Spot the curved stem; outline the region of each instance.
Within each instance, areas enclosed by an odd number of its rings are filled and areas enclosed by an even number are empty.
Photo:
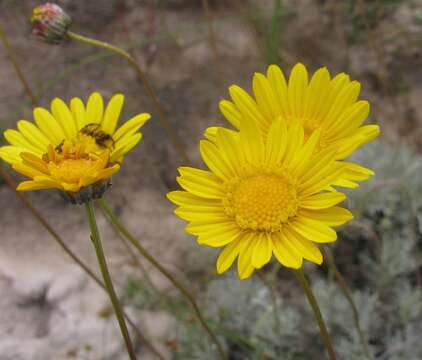
[[[186,164],[191,164],[190,160],[185,150],[184,145],[171,125],[167,117],[164,109],[159,100],[157,95],[154,90],[143,71],[137,62],[129,53],[122,49],[105,42],[100,41],[68,31],[67,34],[70,39],[76,41],[112,52],[124,58],[135,71],[143,84],[148,95],[151,99],[159,116],[161,124],[177,152]]]
[[[131,360],[136,360],[137,358],[125,321],[122,308],[114,289],[110,274],[107,265],[100,237],[97,226],[92,202],[90,201],[84,205],[86,205],[86,209],[91,231],[91,237],[96,253],[100,269],[103,276],[105,285],[111,301],[120,327],[121,332],[125,342],[128,354]]]
[[[30,87],[16,58],[15,52],[9,42],[6,34],[3,28],[0,23],[0,38],[6,51],[9,58],[15,69],[16,73],[20,80],[26,92],[34,106],[38,106],[38,100],[35,96]]]
[[[131,242],[131,243],[139,252],[143,256],[159,271],[180,291],[191,305],[200,323],[209,336],[212,341],[216,346],[222,360],[226,360],[226,356],[222,346],[214,333],[208,325],[204,318],[196,301],[187,289],[167,270],[154,258],[126,228],[115,214],[105,199],[103,198],[98,200],[100,207],[116,229],[126,238]]]
[[[332,254],[330,250],[323,247],[321,247],[321,250],[325,259],[326,259],[328,265],[332,270],[340,288],[347,300],[352,310],[354,322],[359,335],[360,341],[366,356],[369,360],[373,360],[373,357],[369,349],[367,341],[364,333],[361,327],[359,318],[359,314],[356,306],[353,299],[352,294],[343,277],[338,269],[336,265]]]
[[[330,360],[336,360],[336,357],[327,328],[321,313],[318,303],[306,278],[302,271],[299,269],[294,271],[296,277],[304,291],[307,297],[309,303],[312,309],[320,330],[320,334],[327,351],[329,355]]]

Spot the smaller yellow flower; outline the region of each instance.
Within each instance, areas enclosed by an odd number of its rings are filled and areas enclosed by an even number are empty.
[[[65,191],[74,201],[78,202],[77,194],[88,187],[93,186],[85,192],[84,199],[91,197],[100,197],[109,184],[109,178],[120,169],[120,165],[126,154],[141,140],[142,135],[138,130],[151,116],[145,113],[136,116],[128,121],[116,130],[119,116],[123,106],[124,98],[121,94],[115,95],[104,110],[103,99],[99,93],[93,93],[85,106],[81,99],[77,98],[72,99],[70,108],[61,100],[57,98],[52,101],[51,112],[43,108],[34,109],[35,124],[26,120],[20,120],[17,125],[18,130],[9,129],[3,133],[10,145],[0,147],[0,157],[5,161],[11,164],[16,171],[32,179],[19,184],[17,190],[22,191],[56,188]]]

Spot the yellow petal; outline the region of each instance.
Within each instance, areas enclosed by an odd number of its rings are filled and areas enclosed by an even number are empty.
[[[31,122],[24,120],[20,120],[17,124],[18,129],[27,140],[41,151],[46,152],[47,147],[50,143],[49,139]]]
[[[87,118],[87,122],[88,124],[95,123],[99,124],[103,120],[103,116],[104,108],[103,99],[100,93],[96,92],[95,92],[90,95],[90,96],[87,103],[87,112],[86,114]]]
[[[242,115],[242,122],[239,127],[242,127],[244,121],[256,121],[262,129],[264,129],[269,126],[268,122],[262,114],[253,98],[245,91],[237,85],[232,85],[229,89],[229,93],[235,104],[238,109]]]
[[[117,172],[120,170],[120,165],[118,164],[116,164],[111,167],[106,168],[99,171],[96,175],[97,179],[101,180],[102,179],[106,179],[111,177]]]
[[[337,233],[327,225],[319,221],[302,216],[298,217],[291,222],[291,228],[307,239],[314,242],[321,243],[325,243],[332,242],[336,241],[337,237]]]
[[[252,263],[255,268],[258,269],[262,268],[265,265],[271,260],[273,249],[273,245],[269,234],[264,233],[260,233],[259,237],[256,241],[253,247]]]
[[[305,105],[307,97],[308,79],[308,74],[306,69],[304,65],[298,62],[293,68],[290,75],[288,85],[288,98],[290,106],[293,116],[297,119],[303,117],[305,109]]]
[[[289,246],[287,245],[285,235],[281,233],[275,233],[270,237],[272,237],[273,247],[273,251],[276,258],[281,264],[289,268],[298,269],[302,266],[303,260],[301,256]]]
[[[240,238],[236,240],[227,245],[221,252],[218,257],[216,265],[217,271],[220,275],[221,274],[225,272],[229,269],[237,257],[239,253],[240,249],[241,246],[240,246],[242,238]]]
[[[321,135],[320,128],[314,131],[301,149],[298,149],[297,153],[292,156],[292,160],[289,167],[292,174],[296,176],[300,176],[307,168],[309,162],[313,161],[312,156],[320,140],[320,133]]]
[[[300,201],[300,207],[303,208],[314,210],[328,208],[336,205],[346,199],[346,195],[340,192],[328,192],[326,193],[322,193],[310,196],[305,198]]]
[[[359,82],[355,81],[352,81],[342,88],[337,95],[330,110],[327,115],[323,121],[322,125],[325,127],[329,127],[337,121],[343,111],[354,103],[357,99],[359,95],[361,86]]]
[[[238,264],[238,270],[239,278],[242,280],[246,279],[252,275],[254,268],[252,264],[253,244],[256,239],[256,234],[250,233],[244,236],[242,240],[242,245],[239,253]]]
[[[53,181],[35,181],[31,180],[29,181],[24,181],[20,183],[19,184],[16,190],[19,191],[42,190],[43,189],[61,188],[59,184],[57,182]]]
[[[286,239],[288,240],[292,247],[296,248],[298,252],[302,255],[302,257],[319,265],[322,263],[323,259],[322,253],[317,246],[297,233],[293,230],[288,227],[282,229],[286,235]]]
[[[270,124],[270,122],[281,114],[281,110],[277,101],[276,96],[267,78],[263,74],[259,73],[255,73],[253,77],[253,91],[259,108],[263,114],[268,120]]]
[[[233,226],[224,228],[222,227],[216,227],[210,231],[205,233],[200,234],[197,240],[198,244],[205,245],[212,247],[220,247],[225,246],[236,240],[240,236],[241,232],[239,228],[233,223]]]
[[[185,191],[173,191],[167,194],[167,198],[175,204],[181,206],[195,206],[213,209],[214,208],[218,209],[221,208],[221,201],[209,199],[202,198]]]
[[[216,141],[216,135],[219,128],[220,127],[209,127],[205,130],[204,135],[204,137],[208,140],[215,143]]]
[[[284,157],[287,146],[287,127],[285,122],[279,119],[272,123],[267,138],[265,150],[265,162],[271,165],[276,165],[281,164]]]
[[[73,117],[75,120],[77,125],[77,129],[78,131],[84,127],[88,124],[87,120],[85,107],[84,104],[80,98],[73,98],[71,101],[70,106]]]
[[[105,112],[104,118],[101,124],[102,130],[109,134],[114,134],[118,120],[123,106],[124,101],[124,97],[121,93],[113,96],[108,105]]]
[[[262,136],[259,136],[259,130],[255,121],[251,120],[249,121],[244,121],[241,126],[240,137],[240,144],[243,150],[245,156],[245,160],[253,164],[259,164],[263,162],[265,154],[265,148]]]
[[[182,175],[177,178],[178,183],[186,190],[190,192],[195,195],[206,198],[215,199],[220,199],[225,195],[222,191],[222,186],[220,180],[213,174],[211,172],[198,169],[184,167],[179,169]]]
[[[127,136],[131,136],[133,134],[137,131],[151,118],[150,114],[146,113],[142,113],[134,117],[123,124],[113,135],[113,139],[115,140],[117,146],[118,141],[123,137]]]
[[[66,137],[64,132],[56,119],[52,116],[50,112],[43,108],[34,108],[34,116],[36,124],[50,141],[53,145],[57,145],[61,143]]]
[[[226,100],[222,100],[219,104],[219,108],[221,112],[234,128],[239,129],[240,127],[242,115],[241,114],[235,105],[231,102]]]
[[[77,130],[75,121],[70,110],[66,104],[59,98],[55,98],[52,102],[51,107],[52,113],[54,117],[58,121],[66,136],[66,138],[70,140],[75,138],[77,134]]]
[[[39,176],[45,174],[35,168],[21,163],[16,163],[18,164],[13,164],[13,169],[17,172],[21,174],[30,178],[34,178],[35,176]]]
[[[233,220],[224,218],[220,220],[208,219],[193,222],[188,225],[185,229],[187,233],[197,236],[199,236],[202,234],[208,234],[208,233],[212,234],[215,232],[223,233],[226,231],[230,232],[233,227]]]
[[[343,208],[337,207],[332,207],[332,208],[317,210],[316,211],[303,209],[299,211],[300,215],[307,218],[326,224],[328,226],[339,226],[353,219],[353,214],[348,210]],[[313,241],[315,240],[309,239]]]
[[[219,127],[216,135],[215,142],[218,146],[221,152],[221,157],[222,155],[227,163],[228,163],[234,174],[242,174],[243,166],[245,162],[245,155],[240,145],[240,140],[239,133],[234,131]]]
[[[6,162],[10,164],[22,163],[22,159],[20,156],[21,153],[27,150],[20,147],[14,146],[3,146],[1,147],[0,148],[0,157]]]
[[[326,67],[324,67],[317,70],[313,75],[310,81],[308,91],[308,96],[305,109],[304,117],[308,119],[319,119],[318,114],[322,112],[322,108],[327,107],[327,103],[326,100],[328,96],[330,88],[330,75]]]
[[[200,151],[202,159],[213,173],[223,180],[228,180],[234,176],[235,174],[230,162],[225,158],[221,150],[217,148],[217,146],[211,142],[207,140],[200,140]]]
[[[288,139],[286,151],[283,162],[287,165],[291,163],[298,152],[302,147],[304,142],[304,129],[300,123],[296,122],[288,129],[287,139]]]
[[[267,70],[267,77],[270,84],[274,92],[278,106],[281,112],[282,117],[286,119],[290,113],[290,108],[288,103],[287,88],[287,84],[283,73],[280,68],[276,65],[270,65]]]
[[[11,129],[9,129],[4,132],[4,136],[7,141],[12,145],[21,148],[25,149],[26,151],[35,153],[39,155],[41,155],[44,153],[40,149],[32,144],[18,131]]]

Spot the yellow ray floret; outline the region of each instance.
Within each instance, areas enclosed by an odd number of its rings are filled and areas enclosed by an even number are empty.
[[[179,207],[174,212],[188,223],[187,232],[198,237],[198,243],[214,247],[224,247],[217,260],[217,271],[222,274],[237,260],[239,277],[244,279],[269,262],[273,254],[282,265],[291,268],[300,268],[304,258],[320,265],[323,257],[316,244],[336,241],[337,236],[332,227],[343,224],[352,218],[351,212],[336,206],[345,199],[345,194],[325,191],[338,177],[343,170],[344,165],[336,160],[336,148],[328,147],[314,154],[321,136],[318,130],[305,139],[304,127],[299,123],[287,127],[285,122],[278,120],[271,124],[266,138],[257,135],[259,125],[255,122],[245,122],[238,133],[220,127],[216,132],[214,141],[204,140],[200,143],[201,156],[210,170],[203,170],[186,167],[179,168],[178,184],[185,190],[170,192],[167,197]]]
[[[19,184],[17,190],[22,191],[56,188],[68,192],[79,192],[82,188],[109,178],[120,169],[120,164],[109,164],[109,151],[104,151],[100,154],[90,153],[86,152],[84,145],[73,145],[69,141],[65,140],[59,152],[50,144],[47,155],[46,153],[41,159],[32,153],[22,152],[20,155],[24,162],[13,164],[14,170],[32,179],[28,181],[24,181]]]
[[[254,98],[237,85],[230,86],[229,91],[232,101],[224,100],[220,102],[220,109],[229,122],[238,130],[245,121],[256,121],[261,134],[266,137],[271,126],[275,120],[280,119],[290,126],[297,123],[302,124],[306,140],[316,130],[320,130],[320,138],[315,151],[320,151],[329,146],[335,146],[337,150],[337,160],[345,159],[361,146],[375,139],[379,133],[379,125],[363,125],[369,114],[370,106],[367,100],[357,100],[360,92],[360,83],[356,81],[351,81],[347,74],[341,73],[331,78],[328,70],[324,67],[317,70],[310,79],[305,66],[299,63],[293,67],[288,82],[279,67],[275,65],[269,66],[266,75],[257,72],[253,78],[252,86]],[[345,172],[338,185],[353,187],[358,185],[353,181],[366,179],[374,173],[370,170],[345,163]],[[206,136],[211,139],[215,136],[216,128],[211,128],[206,131]]]
[[[103,97],[98,93],[94,93],[89,97],[86,106],[80,98],[73,98],[69,106],[60,99],[56,98],[52,102],[50,111],[40,107],[34,109],[34,115],[35,123],[25,120],[18,121],[17,130],[11,129],[5,131],[4,136],[10,145],[0,147],[0,157],[5,161],[13,165],[14,169],[20,173],[33,179],[19,184],[18,190],[29,190],[49,188],[57,188],[70,192],[77,192],[82,188],[108,178],[119,169],[125,155],[141,140],[142,136],[139,130],[150,117],[147,113],[139,114],[117,128],[118,121],[124,102],[124,96],[120,94],[113,96],[108,105],[104,108]]]

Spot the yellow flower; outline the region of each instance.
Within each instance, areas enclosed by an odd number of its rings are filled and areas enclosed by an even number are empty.
[[[351,81],[348,75],[341,73],[331,78],[328,70],[324,67],[317,70],[313,75],[310,80],[305,66],[300,63],[294,66],[287,82],[280,68],[274,64],[268,67],[267,74],[255,73],[252,86],[255,99],[237,85],[230,86],[229,91],[232,101],[224,100],[220,102],[220,110],[230,123],[238,130],[245,121],[256,121],[261,133],[265,138],[273,122],[277,119],[282,119],[288,125],[299,123],[303,126],[306,140],[316,129],[320,131],[320,139],[315,151],[320,151],[329,146],[334,146],[338,149],[336,160],[343,160],[350,156],[357,148],[371,141],[379,135],[379,125],[362,125],[368,116],[370,107],[367,100],[357,100],[360,92],[360,83],[356,81]],[[372,171],[356,164],[345,163],[344,172],[341,177],[334,185],[349,187],[359,186],[354,181],[364,180],[373,175]],[[212,139],[215,135],[216,128],[209,128],[206,133],[207,137]]]
[[[55,98],[51,104],[51,112],[43,108],[34,108],[35,124],[26,120],[20,120],[17,124],[17,130],[9,129],[3,133],[10,145],[0,147],[0,157],[5,161],[11,164],[15,170],[31,179],[20,183],[17,190],[22,191],[55,188],[63,190],[68,193],[76,193],[90,185],[100,184],[119,170],[124,157],[141,139],[142,135],[138,130],[151,116],[145,113],[136,116],[128,121],[116,130],[118,121],[125,97],[120,94],[113,96],[105,109],[102,97],[99,93],[94,93],[89,97],[86,107],[80,98],[73,98],[69,108],[61,99]]]
[[[287,128],[285,122],[277,120],[270,125],[266,138],[256,135],[259,131],[257,122],[244,122],[239,132],[218,128],[213,141],[203,140],[199,143],[202,158],[210,170],[203,170],[187,167],[179,168],[178,182],[185,191],[170,192],[167,197],[178,206],[174,213],[190,223],[185,231],[198,237],[198,243],[214,247],[224,247],[217,260],[217,273],[224,273],[238,257],[238,272],[241,279],[249,277],[255,269],[259,269],[269,262],[273,254],[282,265],[291,268],[301,268],[303,258],[318,264],[322,263],[322,255],[316,244],[336,241],[337,235],[333,228],[350,220],[352,216],[348,210],[334,206],[345,200],[345,194],[335,191],[322,191],[329,187],[343,169],[343,165],[336,160],[336,150],[330,146],[315,154],[315,149],[320,142],[320,131],[314,131],[306,141],[302,124],[297,123]]]

